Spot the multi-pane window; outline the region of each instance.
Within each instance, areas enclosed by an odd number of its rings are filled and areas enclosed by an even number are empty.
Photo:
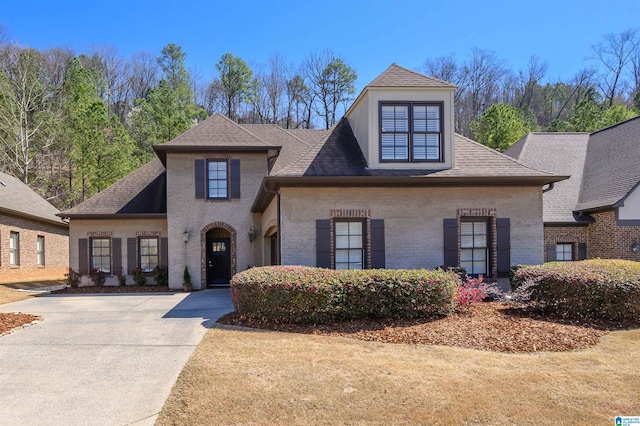
[[[440,161],[442,156],[442,108],[440,104],[410,103],[393,105],[387,104],[381,104],[381,127],[380,131],[381,137],[381,152],[380,156],[382,161],[406,162],[411,161]]]
[[[20,242],[20,234],[17,232],[10,232],[9,251],[9,264],[12,265],[16,265],[16,266],[20,264],[20,258],[19,254],[20,250],[19,248]]]
[[[335,221],[335,269],[363,269],[364,265],[364,235],[363,230],[364,226],[362,221]]]
[[[152,237],[151,238],[145,237],[140,237],[139,240],[139,260],[140,268],[145,272],[151,272],[158,266],[159,252],[158,237]]]
[[[36,252],[37,258],[37,265],[42,266],[46,265],[45,264],[45,238],[46,237],[38,235],[37,238]]]
[[[111,255],[110,238],[91,238],[91,268],[100,270],[106,273],[111,273]]]
[[[569,243],[561,243],[556,245],[556,261],[573,261],[573,244]]]
[[[228,198],[228,162],[225,160],[209,160],[207,165],[208,198],[215,199],[224,199]]]
[[[464,268],[468,274],[486,274],[488,261],[487,236],[487,221],[463,221],[460,225],[460,266]]]

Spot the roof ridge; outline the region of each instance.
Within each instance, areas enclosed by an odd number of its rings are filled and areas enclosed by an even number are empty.
[[[427,78],[444,84],[457,87],[458,86],[454,84],[438,78],[424,74],[420,72],[407,68],[398,64],[394,62],[391,66],[395,65],[395,66],[404,70],[410,72],[419,76]]]
[[[626,120],[625,120],[599,130],[590,133],[590,135],[593,135],[597,133],[600,133],[624,124],[633,120],[640,119],[640,115],[639,115]]]
[[[294,135],[290,133],[289,132],[289,131],[279,126],[274,124],[274,126],[282,132],[286,133],[289,136],[295,139],[300,142],[306,146],[310,146],[308,143]],[[310,129],[305,129],[308,130]]]
[[[315,142],[311,145],[305,145],[310,148],[304,152],[296,161],[289,164],[281,169],[279,173],[284,173],[295,166],[296,166],[302,161],[306,159],[313,153],[315,158],[324,144],[337,126],[344,118],[344,116],[330,128],[322,130],[322,132]],[[314,129],[308,129],[311,130],[316,130]]]
[[[528,166],[516,159],[498,151],[487,146],[457,133],[453,133],[456,135],[486,150],[488,150],[497,155],[505,159],[515,163],[530,170],[538,172],[546,173],[552,175],[556,175],[556,173],[553,173],[543,170],[536,169]]]
[[[211,117],[215,116],[219,116],[223,118],[225,120],[231,123],[255,139],[260,143],[267,146],[271,146],[271,145],[262,140],[262,139],[241,125],[241,124],[237,123],[224,115],[218,112],[217,112]]]

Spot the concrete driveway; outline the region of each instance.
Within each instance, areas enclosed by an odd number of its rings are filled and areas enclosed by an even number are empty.
[[[20,312],[43,316],[43,322],[0,337],[0,423],[9,425],[84,425],[153,425],[182,368],[210,326],[219,317],[233,310],[228,290],[215,289],[191,293],[118,294],[104,295],[59,295],[43,296],[0,306],[0,312]]]

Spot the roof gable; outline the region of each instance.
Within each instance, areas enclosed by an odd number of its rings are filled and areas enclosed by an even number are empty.
[[[55,215],[60,211],[52,205],[20,180],[10,175],[0,172],[0,210],[18,215],[30,217],[31,218],[61,225],[67,225],[62,222],[61,218]]]
[[[419,87],[423,88],[427,87],[434,88],[448,88],[455,89],[457,86],[453,84],[410,70],[393,63],[383,72],[365,87],[411,87],[415,88]]]
[[[576,210],[586,210],[611,207],[622,201],[640,182],[640,116],[591,134],[583,171],[583,182],[580,192]]]
[[[543,196],[544,210],[544,221],[548,223],[569,223],[576,222],[573,211],[578,201],[578,197],[582,181],[582,173],[588,147],[589,133],[529,133],[504,153],[513,157],[530,166],[541,170],[545,170],[563,175],[570,175],[569,179],[556,183],[551,191],[545,192]]]
[[[154,159],[99,193],[74,207],[61,213],[61,217],[72,217],[78,215],[145,215],[166,214],[166,172],[159,159]]]

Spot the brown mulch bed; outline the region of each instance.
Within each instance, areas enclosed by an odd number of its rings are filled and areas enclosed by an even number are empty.
[[[40,317],[33,315],[29,314],[15,313],[0,313],[0,336],[6,334],[15,328],[20,327],[24,325],[40,319]]]
[[[384,319],[380,320],[366,319],[349,321],[326,325],[281,324],[272,321],[247,319],[234,312],[221,318],[218,323],[279,331],[320,335],[338,336],[389,343],[424,344],[434,344],[503,352],[565,351],[585,348],[597,344],[602,336],[610,330],[626,327],[638,327],[640,324],[618,324],[606,323],[588,324],[543,316],[522,306],[497,302],[488,302],[469,306],[447,317],[440,318],[403,320]]]
[[[174,292],[178,290],[170,290],[168,286],[148,285],[144,286],[134,285],[127,285],[125,286],[103,286],[99,287],[93,286],[83,286],[76,288],[67,287],[59,290],[51,291],[51,294],[92,294],[115,293],[135,293],[158,292]]]

